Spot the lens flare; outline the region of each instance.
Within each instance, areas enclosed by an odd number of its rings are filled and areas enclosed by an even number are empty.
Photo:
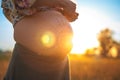
[[[41,39],[41,43],[42,41],[43,46],[48,47],[52,47],[55,43],[55,37],[53,33],[51,32],[46,32],[42,35]]]

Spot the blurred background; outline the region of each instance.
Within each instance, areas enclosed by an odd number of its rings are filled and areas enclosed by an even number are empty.
[[[70,53],[70,58],[71,76],[72,80],[120,80],[120,76],[119,78],[120,72],[120,47],[120,0],[73,0],[77,5],[77,11],[79,14],[79,18],[75,21],[71,23],[74,34],[73,41],[73,48]],[[2,9],[1,7],[0,10],[0,80],[2,80],[8,66],[10,58],[11,58],[12,52],[15,42],[13,38],[13,28],[11,23],[7,20],[3,14]],[[1,0],[0,0],[0,4],[1,4]]]

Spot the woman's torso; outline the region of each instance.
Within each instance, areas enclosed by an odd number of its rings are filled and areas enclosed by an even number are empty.
[[[70,52],[70,51],[72,47],[72,39],[71,39],[73,34],[72,31],[71,27],[69,23],[64,16],[60,13],[56,11],[52,10],[49,10],[45,11],[39,12],[33,15],[24,17],[24,18],[15,24],[14,29],[14,37],[16,42],[19,43],[29,49],[41,55],[47,55],[56,53],[66,53]],[[59,55],[59,56],[63,56],[63,55]],[[66,54],[64,55],[65,57]]]

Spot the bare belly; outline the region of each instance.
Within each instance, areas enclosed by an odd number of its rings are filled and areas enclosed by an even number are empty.
[[[73,33],[71,27],[69,23],[65,18],[63,15],[56,11],[48,10],[50,11],[39,12],[31,16],[26,17],[24,18],[20,21],[14,26],[14,38],[16,42],[24,46],[34,52],[40,55],[46,55],[51,56],[49,55],[64,56],[68,54],[66,53],[69,53],[72,47],[72,39]]]

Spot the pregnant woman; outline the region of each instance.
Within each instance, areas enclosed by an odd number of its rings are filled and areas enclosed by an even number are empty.
[[[75,11],[76,9],[76,4],[69,0],[2,0],[2,5],[3,11],[7,19],[13,24],[14,32],[14,38],[16,42],[12,56],[8,69],[5,76],[4,80],[70,80],[69,69],[69,63],[68,56],[67,56],[70,51],[72,47],[72,39],[73,33],[71,27],[69,23],[77,19],[78,15]]]

